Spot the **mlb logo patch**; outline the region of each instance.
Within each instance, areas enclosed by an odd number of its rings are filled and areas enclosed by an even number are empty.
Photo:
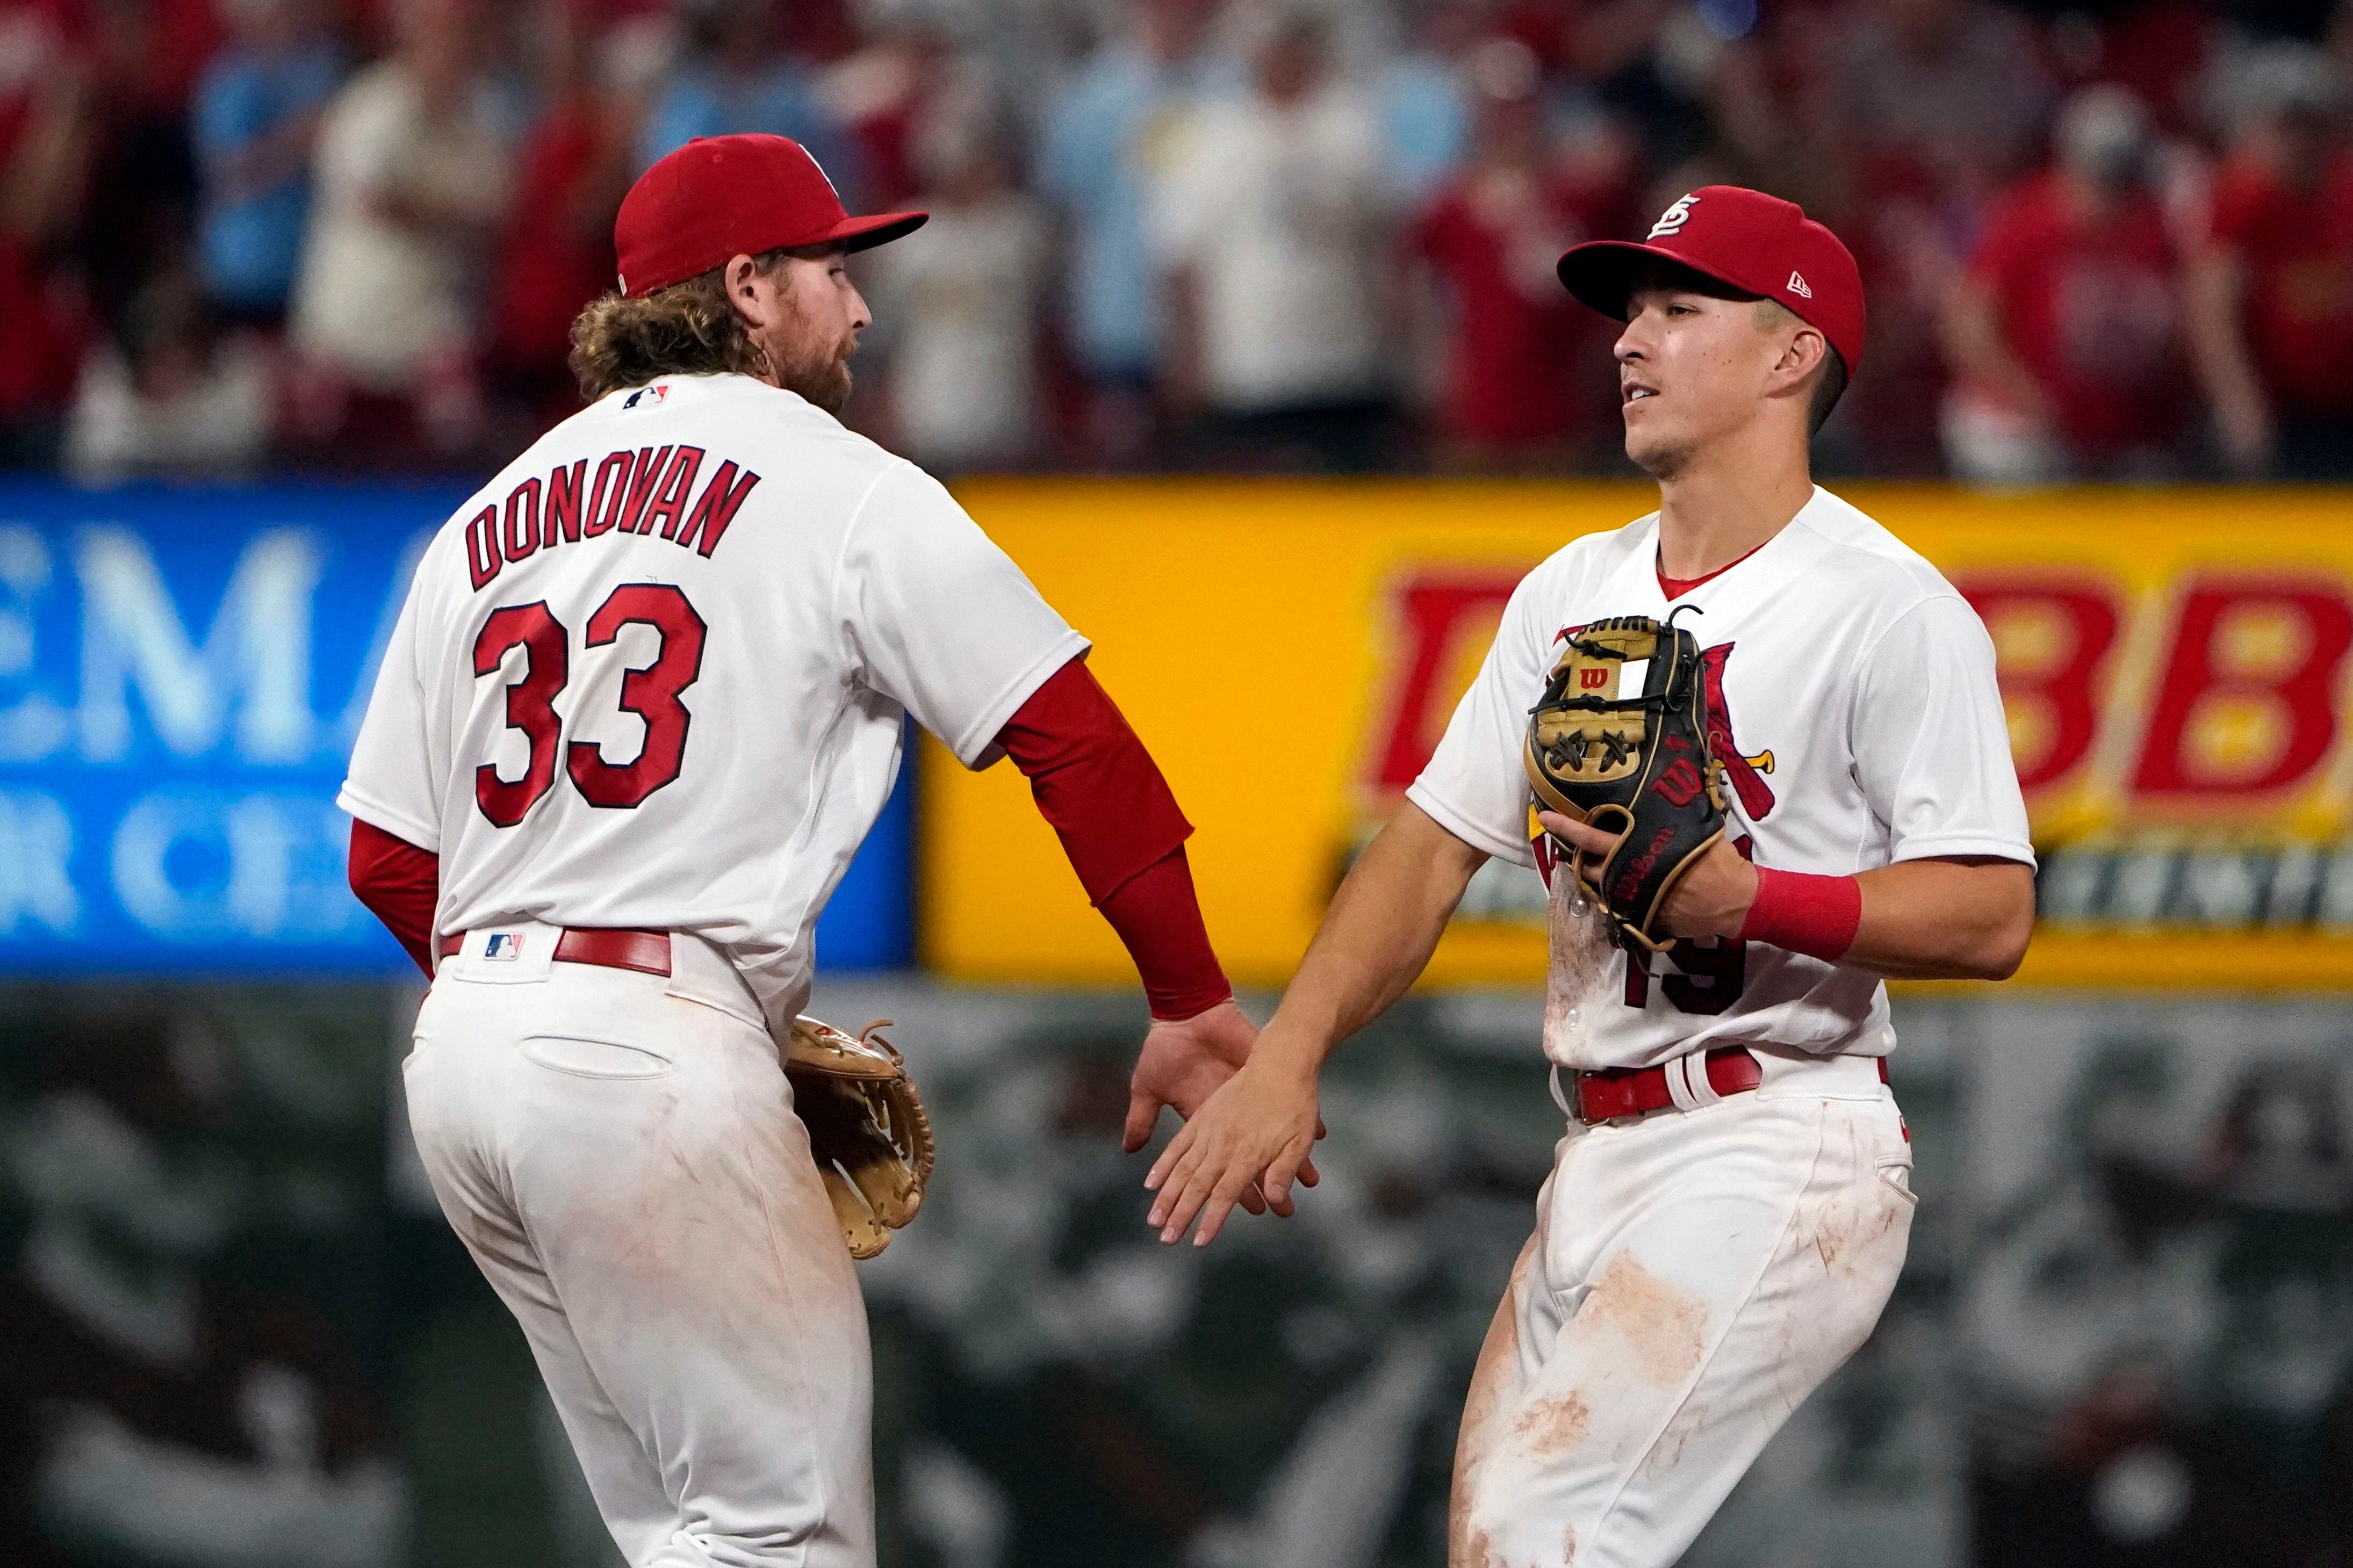
[[[624,411],[638,409],[640,405],[656,406],[665,402],[669,389],[667,384],[658,384],[631,393],[622,405]]]
[[[513,962],[521,957],[520,933],[501,931],[491,933],[486,940],[483,954],[485,961]]]

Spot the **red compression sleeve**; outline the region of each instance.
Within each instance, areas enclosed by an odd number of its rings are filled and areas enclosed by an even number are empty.
[[[1126,882],[1098,906],[1135,962],[1155,1018],[1170,1021],[1187,1019],[1232,998],[1232,990],[1213,951],[1199,909],[1185,850],[1181,846]]]
[[[1189,838],[1191,828],[1148,752],[1083,662],[1073,659],[1047,679],[1021,706],[996,740],[1030,783],[1039,812],[1055,829],[1092,902],[1099,906],[1123,884]]]
[[[348,879],[354,896],[384,923],[428,977],[434,973],[431,951],[438,876],[438,856],[355,818],[350,841]]]
[[[1030,783],[1039,811],[1054,828],[1082,886],[1134,956],[1156,1018],[1187,1018],[1231,994],[1203,927],[1182,846],[1192,831],[1152,757],[1082,661],[1072,660],[1040,685],[999,733],[997,742]]]
[[[1853,876],[1828,876],[1781,871],[1758,867],[1757,893],[1740,932],[1740,940],[1761,942],[1834,963],[1851,948],[1858,931],[1862,913],[1862,895],[1859,881]]]

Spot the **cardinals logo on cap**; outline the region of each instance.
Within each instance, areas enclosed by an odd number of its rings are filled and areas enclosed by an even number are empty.
[[[1694,194],[1686,194],[1672,204],[1651,227],[1647,237],[1654,239],[1679,232],[1690,219],[1692,208],[1700,198]]]

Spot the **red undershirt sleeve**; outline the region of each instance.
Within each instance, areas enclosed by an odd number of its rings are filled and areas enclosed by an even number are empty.
[[[1185,849],[1180,846],[1121,886],[1098,906],[1135,962],[1155,1018],[1171,1021],[1188,1019],[1230,999],[1233,994],[1209,941],[1198,905]]]
[[[1134,960],[1155,1018],[1188,1018],[1230,997],[1231,991],[1208,940],[1182,845],[1193,831],[1146,749],[1082,661],[1073,659],[1042,684],[999,732],[997,743],[1029,781],[1039,813],[1053,826],[1082,886]]]
[[[432,940],[438,889],[438,857],[365,822],[355,819],[351,837],[348,868],[349,883],[358,900],[380,920],[428,977],[433,976]]]

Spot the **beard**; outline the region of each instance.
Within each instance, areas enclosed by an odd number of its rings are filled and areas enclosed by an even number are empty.
[[[855,337],[841,341],[824,341],[787,295],[784,301],[789,321],[761,347],[778,385],[831,415],[839,416],[849,399],[854,383],[848,361],[856,349]]]
[[[780,386],[831,415],[839,416],[846,406],[853,389],[853,377],[848,363],[853,345],[822,346],[803,343],[800,353],[788,356],[771,356]]]

